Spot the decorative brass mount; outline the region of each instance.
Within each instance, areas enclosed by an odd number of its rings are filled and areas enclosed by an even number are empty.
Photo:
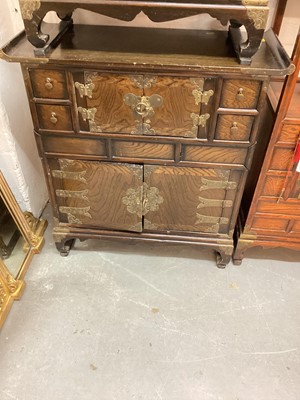
[[[21,13],[24,20],[31,20],[33,17],[33,13],[39,9],[41,5],[41,0],[19,0]]]
[[[187,135],[190,136],[196,137],[198,132],[198,127],[200,126],[204,128],[206,128],[206,124],[209,118],[210,118],[210,114],[207,113],[200,115],[193,113],[191,113],[191,117],[193,121],[193,126],[191,130],[191,134]]]
[[[93,90],[95,87],[94,83],[91,82],[91,83],[84,84],[79,82],[75,82],[75,86],[78,91],[81,98],[82,98],[85,96],[91,99],[92,98]]]
[[[97,108],[94,107],[89,109],[84,108],[80,106],[77,110],[82,116],[83,121],[88,121],[89,123],[89,127],[91,132],[102,132],[102,130],[100,126],[96,125],[95,118],[95,116],[97,112]]]
[[[220,181],[212,180],[205,178],[202,177],[201,179],[203,184],[200,188],[200,191],[203,191],[213,189],[224,189],[226,190],[231,189],[233,190],[237,188],[237,183],[232,181],[228,181],[224,180],[225,181]]]
[[[130,78],[133,83],[135,87],[142,89],[148,89],[150,88],[156,83],[157,79],[155,76],[139,75],[132,75]]]
[[[199,208],[214,207],[221,207],[223,208],[228,207],[232,207],[233,203],[233,201],[231,200],[223,200],[207,198],[202,198],[204,197],[199,196],[199,199],[200,201],[197,207],[199,210]]]
[[[205,79],[201,78],[191,78],[190,81],[198,87],[192,91],[192,93],[195,99],[195,104],[198,105],[202,103],[202,104],[207,105],[211,97],[213,96],[214,92],[213,90],[204,91],[204,87]]]
[[[128,212],[135,214],[141,217],[145,215],[151,211],[156,211],[159,209],[159,205],[164,201],[163,197],[159,193],[159,189],[155,187],[149,187],[148,183],[145,183],[137,188],[131,188],[126,191],[126,195],[122,199],[122,201],[127,207]]]
[[[150,96],[136,96],[135,94],[129,93],[124,96],[124,100],[125,104],[132,108],[132,109],[135,113],[136,114],[141,117],[150,117],[154,115],[154,108],[156,108],[162,105],[163,103],[163,99],[160,95],[154,94],[149,97]]]
[[[82,224],[82,222],[78,217],[77,219],[77,215],[80,216],[87,217],[92,219],[92,217],[90,213],[89,214],[90,209],[90,206],[80,208],[78,207],[72,207],[60,206],[59,209],[60,213],[64,213],[67,214],[68,219],[69,223]]]

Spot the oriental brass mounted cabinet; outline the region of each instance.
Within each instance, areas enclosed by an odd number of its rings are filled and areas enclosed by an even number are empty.
[[[251,65],[240,65],[225,32],[210,32],[157,29],[84,26],[78,25],[63,35],[59,45],[44,56],[34,55],[32,46],[22,34],[4,49],[3,56],[11,61],[21,61],[33,119],[37,143],[44,167],[55,218],[54,236],[58,251],[67,255],[73,238],[107,238],[193,244],[213,249],[218,253],[217,262],[220,268],[228,263],[233,251],[233,235],[241,199],[257,138],[257,130],[270,76],[292,72],[290,61],[272,32],[267,34]]]

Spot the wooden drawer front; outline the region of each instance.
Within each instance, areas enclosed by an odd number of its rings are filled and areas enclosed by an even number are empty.
[[[141,232],[142,228],[141,213],[142,215],[142,190],[143,168],[141,165],[108,163],[93,161],[85,161],[66,159],[60,159],[58,160],[50,160],[50,170],[59,213],[59,220],[66,223],[84,226],[96,227],[106,229],[114,229]],[[135,198],[136,202],[133,210],[126,202],[126,200],[132,192],[126,197],[129,189],[135,193]]]
[[[71,111],[69,106],[50,105],[38,104],[37,103],[36,107],[39,123],[39,128],[44,130],[55,131],[73,131],[72,122]]]
[[[69,154],[87,156],[87,155],[100,156],[105,157],[107,154],[106,148],[106,144],[104,140],[92,139],[87,139],[71,138],[52,136],[43,136],[43,148],[46,153],[63,154]]]
[[[152,136],[198,137],[198,131],[201,138],[206,138],[212,117],[216,78],[188,78],[145,75],[122,75],[102,73],[93,71],[83,73],[74,72],[73,76],[76,94],[79,123],[82,131],[117,133]]]
[[[31,69],[29,71],[33,92],[33,96],[37,98],[63,99],[68,99],[68,93],[66,87],[66,77],[64,71],[55,70],[51,70]]]
[[[243,165],[246,159],[248,150],[244,148],[219,147],[201,146],[193,146],[187,145],[183,147],[183,161],[198,162],[215,163],[234,164]]]
[[[276,147],[274,151],[272,157],[272,158],[269,169],[272,170],[287,171],[289,170],[293,160],[294,150],[293,148],[289,149],[290,148],[284,148]]]
[[[113,141],[112,153],[113,157],[123,158],[144,159],[153,159],[170,160],[174,161],[174,146],[170,144],[160,144],[140,142],[126,141]]]
[[[231,115],[219,115],[217,125],[216,131],[215,138],[221,140],[233,140],[248,141],[250,136],[251,131],[254,120],[254,117],[249,116]]]
[[[282,128],[278,140],[280,142],[284,142],[290,144],[295,144],[300,134],[300,126],[298,125],[285,124]]]
[[[281,193],[285,183],[285,177],[269,176],[267,176],[264,182],[261,195],[263,196],[278,197],[279,197]]]
[[[300,216],[300,199],[297,203],[297,201],[291,202],[287,202],[281,201],[283,202],[276,203],[276,200],[269,201],[259,200],[257,208],[257,212],[268,213],[276,214],[280,214],[284,216],[290,215],[291,217],[296,216]]]
[[[178,231],[185,231],[217,234],[215,233],[229,234],[229,228],[240,177],[240,171],[231,172],[225,169],[216,169],[177,167],[153,166],[145,166],[144,177],[148,190],[152,191],[151,202],[145,215],[144,220],[144,228],[151,231],[163,230]],[[153,200],[157,199],[154,207]]]
[[[281,219],[277,217],[275,218],[264,218],[260,216],[259,217],[255,217],[251,228],[253,230],[275,231],[282,233],[285,233],[289,220],[287,219]]]
[[[223,88],[221,102],[221,107],[229,108],[252,109],[256,108],[260,91],[261,82],[256,80],[239,80],[231,79],[229,80],[225,80],[223,84]]]
[[[293,225],[291,233],[294,233],[298,235],[299,237],[300,233],[300,221],[298,220],[299,221],[295,221]]]

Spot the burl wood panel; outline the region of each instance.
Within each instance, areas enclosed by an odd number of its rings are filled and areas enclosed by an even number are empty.
[[[104,140],[96,139],[92,139],[68,138],[60,136],[43,136],[43,148],[46,153],[67,154],[82,155],[105,156],[107,155],[106,144]]]
[[[157,135],[182,136],[196,137],[198,133],[192,134],[193,121],[191,117],[192,113],[200,114],[200,105],[196,104],[192,91],[197,89],[197,86],[189,79],[177,77],[165,77],[157,76],[154,84],[152,84],[150,88],[145,88],[144,92],[146,96],[157,94],[163,97],[163,104],[159,107],[155,108],[155,114],[149,118],[151,127],[154,129]]]
[[[214,234],[228,230],[233,203],[226,207],[223,202],[226,198],[226,189],[222,188],[212,188],[207,185],[207,181],[223,181],[229,177],[229,171],[224,170],[180,167],[145,166],[144,175],[144,180],[150,188],[157,188],[159,196],[164,200],[158,205],[156,210],[148,212],[144,218],[144,227],[148,230],[160,230],[183,231],[197,232]],[[220,225],[218,222],[220,217],[225,217],[225,219]],[[200,220],[202,216],[209,219],[204,222]],[[233,194],[235,195],[237,189],[233,189]]]
[[[130,141],[121,141],[114,140],[112,143],[112,156],[120,158],[134,158],[149,159],[174,160],[174,145],[170,144],[160,144],[140,142]]]
[[[254,117],[250,116],[230,115],[219,115],[218,118],[217,126],[215,135],[215,139],[224,140],[231,140],[248,141],[251,133],[252,127],[254,121]]]
[[[66,177],[62,178],[53,178],[54,185],[55,189],[65,191],[61,197],[56,191],[57,204],[61,207],[71,207],[73,211],[68,213],[63,211],[60,207],[60,221],[72,223],[73,216],[77,219],[76,225],[113,229],[126,230],[140,232],[142,231],[141,216],[129,211],[123,201],[123,198],[130,195],[129,189],[139,192],[139,203],[137,199],[138,194],[134,196],[135,204],[141,215],[142,199],[142,191],[138,189],[141,188],[143,174],[141,165],[134,165],[111,163],[105,163],[89,161],[71,160],[67,167],[58,162],[55,168],[52,162],[51,170],[52,176],[56,174],[53,170],[61,170],[66,173],[73,172],[77,173],[79,177],[71,179]],[[80,195],[82,197],[71,197]]]
[[[215,147],[209,146],[197,146],[187,145],[182,147],[184,148],[182,160],[184,161],[197,162],[222,163],[243,165],[246,159],[248,148]]]
[[[228,80],[224,80],[221,101],[221,107],[230,108],[253,109],[256,107],[258,100],[260,90],[261,82],[256,80],[239,80],[232,79]]]
[[[66,86],[66,79],[64,71],[57,70],[29,69],[30,78],[33,91],[33,96],[37,98],[63,99],[68,99],[68,94]]]
[[[39,129],[47,130],[52,131],[69,131],[69,132],[73,131],[72,121],[71,110],[69,106],[52,105],[42,104],[36,104],[36,108],[38,117],[39,125]]]
[[[95,86],[92,95],[92,99],[86,97],[87,108],[96,108],[97,110],[95,117],[96,126],[99,126],[102,132],[115,133],[125,133],[129,134],[133,132],[136,126],[136,120],[141,120],[124,101],[124,94],[132,93],[138,96],[142,96],[142,90],[135,87],[133,82],[130,78],[130,76],[123,75],[99,73],[91,71],[85,73],[85,83],[92,82]],[[82,118],[79,113],[79,121],[82,122]],[[79,97],[77,89],[77,98]]]

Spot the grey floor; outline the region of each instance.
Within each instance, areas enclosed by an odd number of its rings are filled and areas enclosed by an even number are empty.
[[[90,241],[78,243],[67,258],[60,257],[56,251],[49,227],[46,233],[46,244],[41,254],[35,256],[26,277],[27,286],[21,301],[15,303],[0,335],[0,400],[251,400],[300,400],[300,253],[295,252],[253,249],[240,267],[230,265],[224,270],[216,269],[213,253],[182,246],[128,245],[108,242]]]

